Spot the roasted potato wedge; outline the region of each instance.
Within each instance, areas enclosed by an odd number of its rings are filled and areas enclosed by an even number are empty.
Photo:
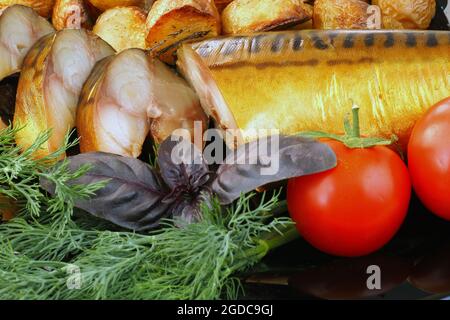
[[[117,7],[136,6],[141,8],[145,8],[147,0],[88,0],[93,6],[101,11],[105,11],[109,9]]]
[[[82,86],[89,75],[96,62],[109,55],[114,54],[114,50],[107,43],[91,32],[83,29],[67,29],[42,37],[29,52],[25,59],[20,77],[17,91],[15,111],[13,124],[15,128],[25,126],[20,130],[16,132],[16,144],[24,149],[29,147],[43,131],[51,129],[52,133],[48,141],[34,154],[36,158],[42,158],[55,151],[62,146],[66,135],[75,124],[76,109]]]
[[[292,28],[292,29],[299,30],[304,30],[313,29],[313,23],[312,19],[297,25]]]
[[[304,22],[311,19],[313,11],[311,6],[304,3],[304,0],[235,0],[225,8],[222,14],[223,32],[226,34],[232,34],[258,32],[284,28]]]
[[[153,56],[159,57],[163,61],[170,64],[174,64],[176,50],[181,42],[185,40],[201,39],[219,35],[221,29],[220,16],[215,5],[213,0],[158,0],[153,5],[149,12],[146,23],[146,40],[148,48],[151,50]]]
[[[436,0],[398,0],[394,1],[390,0],[375,0],[371,2],[380,7],[382,15],[383,28],[388,29],[427,29],[430,25],[431,21],[435,15],[436,11]]]
[[[146,11],[137,7],[118,7],[107,10],[99,16],[95,25],[92,31],[95,33],[112,46],[117,52],[130,48],[135,48],[146,49],[145,34]]]
[[[66,28],[75,29],[85,28],[89,30],[92,24],[83,0],[57,0],[53,9],[52,19],[52,23],[56,30],[61,30]]]
[[[364,1],[358,0],[316,0],[314,4],[313,27],[316,29],[367,29],[370,16],[370,14],[368,10],[369,4]]]
[[[45,19],[41,17],[34,11],[28,7],[20,5],[13,5],[4,10],[0,18],[0,80],[10,75],[20,71],[24,57],[32,46],[43,36],[48,34],[54,32],[52,25]]]
[[[229,4],[234,0],[216,0],[214,1],[216,6],[220,13],[221,12],[222,12],[228,4]]]
[[[0,0],[0,10],[3,10],[10,6],[17,4],[22,5],[29,7],[30,7],[36,11],[37,13],[43,17],[47,18],[51,17],[53,6],[54,8],[55,0]]]

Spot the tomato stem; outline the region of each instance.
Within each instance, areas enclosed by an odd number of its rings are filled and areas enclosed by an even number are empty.
[[[360,131],[359,112],[359,106],[355,104],[354,104],[352,108],[352,112],[353,130],[353,137],[356,138],[360,138]]]
[[[374,137],[361,137],[361,131],[360,124],[359,111],[360,107],[353,103],[352,108],[352,122],[350,125],[350,121],[347,116],[344,120],[344,135],[340,135],[329,133],[317,131],[311,132],[305,132],[298,134],[301,136],[318,139],[322,138],[335,140],[340,142],[349,148],[368,148],[376,146],[387,146],[395,143],[398,139],[394,134],[390,139]]]

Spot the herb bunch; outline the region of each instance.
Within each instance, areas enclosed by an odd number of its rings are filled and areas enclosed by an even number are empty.
[[[61,233],[51,224],[44,224],[19,218],[0,226],[0,299],[205,299],[236,298],[242,290],[236,274],[247,269],[262,259],[268,251],[296,237],[296,232],[289,218],[272,218],[270,212],[279,206],[279,192],[268,199],[262,199],[257,207],[250,205],[252,195],[243,196],[232,206],[225,208],[215,199],[210,206],[202,206],[203,219],[199,222],[179,228],[168,221],[160,231],[146,235],[129,232],[114,232],[106,230],[84,229],[76,221],[67,225]],[[68,272],[74,265],[81,271],[79,288],[71,289],[67,286],[71,276]]]
[[[169,162],[172,144],[163,144],[158,161],[159,168],[165,168],[160,176],[156,169],[138,160],[99,153],[79,155],[56,163],[63,153],[74,144],[67,139],[65,147],[43,159],[35,159],[33,155],[49,138],[50,132],[43,133],[28,150],[21,150],[14,145],[15,129],[8,128],[0,132],[0,194],[18,202],[21,212],[8,223],[0,224],[0,299],[205,299],[236,298],[242,289],[237,275],[261,260],[269,251],[297,237],[297,232],[290,218],[278,217],[278,213],[286,210],[284,202],[279,199],[280,193],[263,194],[259,202],[255,203],[254,193],[244,193],[275,178],[260,177],[254,167],[235,165],[223,166],[217,175],[207,202],[194,202],[199,211],[197,221],[176,219],[176,215],[166,215],[164,208],[170,208],[170,201],[185,199],[187,189],[202,189],[209,179],[204,179],[207,169],[204,163],[197,166]],[[300,138],[282,138],[280,157],[285,163],[281,177],[314,172],[327,169],[335,164],[335,155],[319,144]],[[234,179],[241,176],[240,186],[245,189],[239,195]],[[75,207],[85,210],[75,215]],[[170,198],[164,191],[171,188]],[[179,182],[187,178],[190,184]],[[145,232],[125,231],[121,228]],[[156,224],[158,228],[146,229]]]
[[[260,260],[269,249],[291,239],[296,234],[283,231],[293,227],[289,218],[271,218],[270,211],[283,205],[278,202],[278,192],[267,200],[263,198],[258,206],[251,206],[251,195],[243,196],[232,206],[223,207],[217,199],[201,207],[203,219],[199,222],[178,228],[169,220],[165,220],[161,229],[147,235],[117,230],[106,222],[89,215],[74,215],[74,204],[81,199],[85,200],[92,196],[105,185],[106,181],[98,181],[88,184],[74,184],[69,182],[78,180],[90,170],[89,164],[79,166],[74,170],[67,160],[55,164],[62,154],[77,142],[66,142],[65,147],[43,159],[34,159],[33,154],[50,138],[50,132],[44,132],[28,150],[20,150],[14,143],[15,129],[8,128],[0,131],[0,194],[17,202],[21,209],[17,217],[6,223],[0,224],[0,299],[215,299],[224,297],[235,298],[240,291],[239,281],[234,276]],[[70,290],[71,269],[75,265],[80,271],[80,288]],[[52,183],[54,189],[52,195],[41,189],[40,183],[43,179]],[[280,242],[264,241],[260,237],[275,233]]]

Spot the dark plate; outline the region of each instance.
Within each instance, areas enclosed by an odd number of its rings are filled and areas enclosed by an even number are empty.
[[[246,299],[364,299],[441,299],[450,296],[450,222],[439,219],[426,210],[415,197],[411,206],[407,219],[399,232],[389,244],[377,253],[366,257],[356,258],[338,258],[323,254],[313,248],[302,239],[300,239],[273,252],[251,271],[245,278]],[[371,277],[374,271],[367,270],[371,266],[379,267],[380,288],[369,289],[366,283],[376,284]]]

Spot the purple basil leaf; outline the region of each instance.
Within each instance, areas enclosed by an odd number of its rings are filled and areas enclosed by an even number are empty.
[[[169,137],[159,146],[158,153],[158,163],[163,180],[171,190],[182,189],[179,191],[194,192],[200,187],[207,183],[210,178],[208,167],[205,162],[201,151],[193,144],[189,141],[178,137]]]
[[[180,227],[184,224],[188,224],[197,222],[202,219],[202,213],[201,208],[202,204],[206,203],[207,204],[211,202],[211,198],[212,194],[208,188],[206,188],[199,193],[194,194],[190,197],[182,197],[175,201],[175,205],[171,209],[172,216],[176,225]]]
[[[225,159],[225,163],[220,166],[212,183],[212,190],[218,197],[222,204],[228,204],[239,198],[242,193],[246,193],[251,191],[266,184],[291,178],[325,171],[336,166],[336,156],[328,145],[309,139],[296,136],[280,136],[274,135],[266,139],[262,138],[241,146]],[[274,147],[274,152],[264,152],[262,146],[269,151]]]
[[[97,191],[96,195],[87,200],[78,200],[75,206],[95,216],[109,221],[122,227],[136,231],[146,231],[158,227],[161,219],[168,216],[170,203],[162,203],[162,199],[166,196],[168,192],[160,181],[158,174],[145,163],[137,159],[105,153],[85,153],[68,158],[70,170],[75,171],[82,166],[88,164],[93,167],[83,177],[70,182],[74,184],[89,184],[102,181],[109,180],[108,184],[103,188]],[[54,193],[54,187],[49,181],[41,180],[41,186],[50,193]]]
[[[187,224],[199,221],[202,219],[200,206],[205,201],[210,201],[210,197],[211,193],[206,185],[211,180],[208,166],[204,160],[202,152],[193,144],[188,140],[184,140],[178,137],[173,136],[168,138],[159,146],[158,153],[158,163],[163,180],[171,190],[163,202],[171,205],[170,212],[177,225]]]

